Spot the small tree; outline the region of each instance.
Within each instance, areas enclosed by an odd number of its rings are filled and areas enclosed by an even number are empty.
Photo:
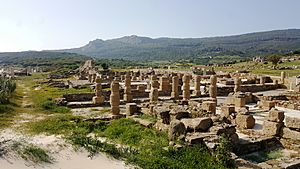
[[[103,69],[104,70],[108,70],[109,66],[107,63],[102,63],[101,66]]]
[[[272,54],[274,55],[269,55],[267,58],[268,61],[272,62],[273,66],[273,68],[274,70],[277,66],[281,58],[279,55],[278,55]]]

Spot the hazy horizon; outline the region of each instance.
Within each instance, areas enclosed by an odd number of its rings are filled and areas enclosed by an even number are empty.
[[[187,1],[171,0],[162,1],[156,0],[149,1],[143,0],[106,1],[86,0],[71,1],[71,0],[60,1],[56,0],[44,2],[36,0],[29,0],[25,2],[21,0],[12,0],[5,2],[1,1],[0,10],[0,52],[5,52],[35,50],[47,50],[73,48],[80,47],[95,39],[100,39],[104,40],[118,38],[133,35],[155,38],[163,37],[176,38],[197,38],[236,35],[248,33],[276,30],[293,29],[300,29],[300,23],[296,21],[300,15],[300,11],[297,9],[300,5],[300,1],[292,0],[287,1],[273,0],[267,0],[263,1],[255,0],[250,1],[228,0],[227,2],[214,0],[210,1],[194,0]]]

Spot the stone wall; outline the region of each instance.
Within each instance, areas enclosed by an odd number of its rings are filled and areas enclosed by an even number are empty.
[[[261,91],[274,90],[282,87],[280,86],[282,85],[267,84],[263,85],[257,84],[253,84],[251,85],[242,85],[241,88],[241,92],[257,92]],[[227,96],[229,93],[234,92],[234,85],[229,85],[231,86],[218,86],[217,90],[218,96]]]

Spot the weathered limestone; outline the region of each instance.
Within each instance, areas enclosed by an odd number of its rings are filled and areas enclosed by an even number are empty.
[[[238,77],[236,77],[234,83],[235,84],[234,89],[234,93],[240,92],[241,90],[241,79]]]
[[[300,132],[298,131],[292,130],[286,127],[285,128],[284,126],[283,131],[282,137],[285,138],[295,140],[299,140],[300,142]]]
[[[261,76],[260,79],[260,83],[261,85],[265,85],[266,77],[267,76]]]
[[[88,76],[88,80],[91,84],[92,82],[92,74],[89,73]]]
[[[227,105],[221,107],[221,117],[224,117],[229,118],[231,114],[235,112],[235,107],[233,106],[225,106]]]
[[[217,79],[216,75],[212,75],[211,77],[210,75],[210,81],[209,92],[209,96],[212,98],[216,98],[217,96]]]
[[[120,106],[119,108],[120,103],[120,99],[119,86],[119,82],[114,80],[113,82],[112,80],[111,87],[110,103],[111,107],[111,112],[114,116],[118,116],[120,112]]]
[[[139,85],[138,84],[137,89],[140,93],[144,93],[146,89],[146,86],[144,85]]]
[[[282,122],[277,123],[279,122],[266,121],[268,120],[264,121],[263,126],[263,132],[265,135],[272,136],[279,136],[281,132],[281,130],[284,125],[284,123]]]
[[[287,116],[285,120],[285,123],[286,127],[294,129],[300,130],[300,118],[290,117]]]
[[[275,107],[275,102],[273,101],[265,100],[261,100],[260,102],[259,100],[259,105],[258,103],[259,107],[264,108],[269,110],[274,107]]]
[[[215,101],[204,101],[202,104],[202,109],[210,113],[215,114],[216,112],[216,106],[217,106]]]
[[[102,95],[102,90],[101,79],[98,75],[95,80],[96,84],[95,89],[96,96],[92,98],[93,103],[96,104],[100,104],[104,103],[104,97]]]
[[[123,98],[125,102],[130,103],[128,102],[132,102],[133,98],[131,91],[131,78],[129,74],[126,74],[125,77],[125,81],[124,94]]]
[[[184,109],[180,108],[173,108],[172,110],[171,108],[170,114],[171,120],[176,120],[174,119],[181,120],[183,118],[189,118],[190,116],[189,112]]]
[[[274,109],[270,110],[268,118],[264,121],[263,126],[263,132],[265,135],[272,136],[278,136],[282,133],[282,129],[284,125],[283,121],[284,119],[284,112],[278,110],[273,108]]]
[[[170,141],[174,141],[178,139],[176,138],[184,138],[186,133],[186,128],[185,126],[181,121],[177,120],[173,120],[172,122],[171,120],[170,126],[168,132],[168,136]]]
[[[178,88],[179,84],[179,80],[178,76],[174,76],[173,78],[172,76],[172,87],[171,98],[175,100],[178,100],[179,98],[179,93]]]
[[[195,87],[194,94],[196,97],[197,97],[201,96],[200,85],[201,85],[200,81],[201,83],[201,76],[197,75],[195,78],[194,89]]]
[[[97,75],[98,74],[94,73],[92,75],[92,82],[95,83],[96,81]]]
[[[285,84],[286,73],[283,71],[281,73],[281,83],[284,84]]]
[[[167,76],[163,76],[161,77],[160,78],[160,90],[164,92],[166,92],[170,91],[170,85],[169,78]]]
[[[238,127],[244,129],[252,129],[255,125],[255,120],[252,115],[250,115],[238,114],[236,117],[235,121]]]
[[[272,108],[269,112],[268,120],[274,122],[283,122],[285,116],[283,111],[278,110],[274,108]]]
[[[181,119],[181,122],[183,122],[187,129],[191,131],[207,131],[213,124],[213,123],[212,119],[208,117],[203,117],[205,118],[187,118]]]
[[[126,114],[127,116],[131,116],[138,112],[137,104],[135,103],[127,103],[126,106]]]
[[[150,99],[151,104],[152,103],[156,103],[158,100],[158,93],[159,95],[158,90],[158,84],[159,86],[156,75],[152,75],[151,78],[151,90],[149,95]]]
[[[157,88],[158,90],[159,84],[157,80],[157,76],[156,75],[152,75],[151,78],[151,88]]]
[[[183,78],[183,84],[182,88],[183,92],[183,101],[188,101],[190,98],[190,76],[188,75],[184,75]]]

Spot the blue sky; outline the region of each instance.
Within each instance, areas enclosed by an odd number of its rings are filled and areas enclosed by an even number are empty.
[[[69,48],[82,46],[97,38],[102,39],[110,39],[130,35],[146,36],[155,38],[160,37],[201,37],[222,36],[253,32],[279,29],[300,28],[300,0],[0,0],[0,52],[11,51],[36,50]]]

